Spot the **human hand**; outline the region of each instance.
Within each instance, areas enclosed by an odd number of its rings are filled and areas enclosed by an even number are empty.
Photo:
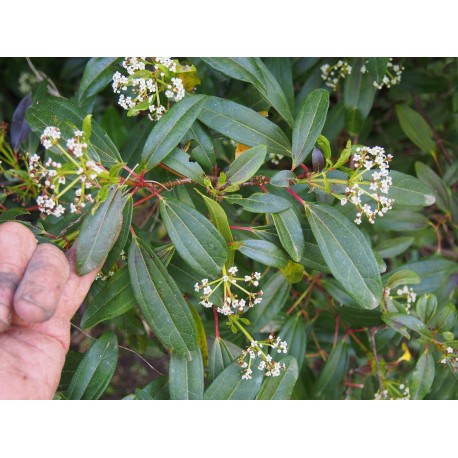
[[[33,233],[20,223],[7,222],[0,225],[0,399],[51,399],[56,391],[70,342],[70,320],[84,299],[97,274],[97,270],[80,277],[75,271],[75,253],[73,249],[66,255],[51,243],[38,245]]]

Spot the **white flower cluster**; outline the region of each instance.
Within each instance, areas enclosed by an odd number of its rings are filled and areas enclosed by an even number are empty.
[[[379,83],[375,81],[373,83],[374,87],[380,90],[385,86],[385,87],[389,88],[400,83],[401,79],[402,73],[405,68],[397,64],[393,64],[393,58],[390,58],[384,75],[381,82]],[[361,73],[366,73],[367,71],[366,65],[363,64],[360,69]]]
[[[321,78],[325,81],[325,85],[329,87],[333,90],[336,90],[338,83],[340,79],[345,79],[346,76],[351,74],[352,68],[346,61],[339,60],[336,64],[333,65],[325,64],[321,66]]]
[[[285,369],[285,365],[275,361],[271,355],[265,353],[263,349],[265,347],[270,347],[277,350],[277,353],[287,353],[287,341],[282,341],[280,337],[275,338],[272,334],[268,339],[263,341],[251,341],[250,346],[245,350],[242,353],[238,359],[239,364],[242,369],[242,379],[247,380],[252,378],[252,367],[257,364],[257,370],[265,371],[264,375],[270,377],[275,377],[280,375],[281,371]],[[256,359],[259,359],[259,363],[255,363]]]
[[[185,90],[181,79],[175,76],[177,68],[176,62],[169,58],[157,57],[151,61],[147,61],[146,58],[130,57],[126,57],[121,65],[126,69],[129,76],[124,75],[118,71],[113,76],[113,80],[112,87],[114,92],[120,94],[118,102],[120,106],[126,110],[130,110],[136,107],[138,111],[147,110],[149,111],[148,117],[154,121],[159,120],[168,109],[161,102],[159,94],[163,92],[166,98],[174,102],[180,101],[185,95]]]
[[[404,307],[407,314],[410,314],[411,306],[416,302],[417,295],[412,288],[409,288],[406,284],[402,288],[398,288],[396,292],[396,296],[391,295],[391,291],[388,287],[384,289],[384,298],[389,300],[394,299],[402,299],[406,301]]]
[[[217,308],[217,312],[226,316],[232,315],[237,312],[243,312],[246,306],[251,307],[262,302],[262,291],[254,292],[248,291],[244,286],[240,286],[239,281],[258,287],[261,276],[260,272],[255,272],[250,275],[243,277],[235,277],[239,269],[235,266],[228,269],[227,273],[218,279],[211,282],[207,279],[203,279],[200,283],[195,283],[195,292],[202,292],[200,304],[207,308],[213,307],[214,303],[210,299],[216,290],[223,286],[224,294],[224,299],[222,304]],[[247,296],[244,298],[240,298],[230,290],[235,287]]]
[[[380,194],[388,194],[392,179],[389,175],[389,162],[393,159],[391,154],[386,155],[383,148],[377,146],[372,148],[366,147],[360,147],[356,148],[356,152],[353,156],[356,171],[361,170],[362,172],[356,175],[356,178],[352,178],[352,182],[359,178],[368,171],[372,169],[376,169],[372,174],[372,179],[369,188],[372,193],[361,187],[360,183],[354,182],[345,189],[346,196],[341,199],[341,205],[346,205],[348,200],[357,207],[358,211],[354,223],[361,224],[363,215],[367,217],[368,221],[373,224],[376,216],[383,216],[388,210],[392,209],[394,200]],[[374,200],[378,205],[374,208],[367,203],[363,203],[361,198],[364,194]]]
[[[449,365],[454,372],[456,372],[458,368],[458,351],[454,350],[452,347],[448,346],[445,350],[443,355],[440,361],[444,366]]]
[[[275,165],[279,165],[280,161],[284,158],[284,155],[279,154],[275,153],[269,153],[269,158],[271,163]]]
[[[62,216],[66,209],[59,201],[60,197],[79,184],[79,188],[75,190],[75,197],[69,208],[71,213],[80,213],[86,202],[94,202],[93,198],[87,190],[97,185],[97,178],[104,170],[100,165],[91,160],[87,154],[87,144],[84,140],[84,132],[77,130],[73,131],[75,136],[66,141],[67,151],[60,146],[61,132],[57,127],[49,126],[44,131],[41,137],[42,144],[47,149],[55,145],[69,161],[65,167],[50,158],[43,164],[37,153],[29,157],[28,166],[30,177],[41,193],[37,198],[38,210],[47,215]],[[61,191],[61,186],[66,184],[69,175],[74,179],[66,188]],[[70,163],[74,167],[69,167]]]

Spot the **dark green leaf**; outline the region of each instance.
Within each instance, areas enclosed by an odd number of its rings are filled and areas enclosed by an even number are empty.
[[[361,232],[347,219],[338,211],[332,207],[325,205],[313,205],[309,204],[306,208],[308,218],[314,235],[320,248],[321,252],[333,275],[342,285],[353,299],[362,307],[368,309],[373,309],[380,303],[382,292],[382,285],[378,266],[374,255],[369,244]]]
[[[219,374],[216,378],[210,385],[204,394],[204,400],[254,400],[261,386],[264,373],[256,368],[253,370],[252,379],[246,380],[242,380],[242,376],[241,369],[236,359]]]
[[[437,307],[437,299],[435,295],[429,294],[425,294],[421,296],[417,299],[416,310],[417,314],[424,323],[428,323],[435,314]]]
[[[382,315],[382,320],[387,324],[400,332],[399,328],[407,328],[416,332],[423,335],[430,336],[431,334],[426,325],[417,318],[411,315],[407,315],[403,313],[393,312],[395,313],[386,313]],[[401,332],[403,335],[407,334]]]
[[[99,399],[107,387],[113,375],[116,368],[118,357],[118,343],[116,335],[112,331],[107,331],[98,339],[84,356],[73,376],[66,393],[66,398],[74,400],[90,400]]]
[[[292,111],[294,108],[294,90],[292,70],[292,65],[291,58],[287,57],[270,57],[262,59],[280,85],[283,90],[289,106]]]
[[[291,171],[287,170],[283,170],[279,172],[278,172],[273,176],[270,179],[269,183],[274,186],[279,187],[288,187],[295,182],[296,178],[296,175]]]
[[[211,137],[207,131],[199,121],[195,121],[189,130],[184,139],[186,141],[193,139],[197,142],[198,146],[192,150],[191,157],[197,161],[207,172],[211,172],[214,166],[216,161],[213,142]]]
[[[129,269],[132,286],[138,305],[146,320],[163,344],[182,356],[189,357],[191,352],[197,350],[197,336],[191,313],[176,284],[156,255],[137,238],[132,242],[129,252]]]
[[[419,399],[423,399],[429,392],[433,383],[435,374],[435,367],[434,360],[430,352],[427,349],[420,357],[417,362],[415,369],[412,375],[412,379],[410,385],[410,391],[411,399],[417,400]]]
[[[442,332],[451,330],[455,324],[457,317],[457,311],[455,305],[451,303],[449,303],[444,306],[440,308],[430,320],[427,324],[429,328],[432,328]]]
[[[402,269],[390,275],[386,283],[386,288],[394,289],[402,285],[415,284],[420,284],[421,280],[417,273],[406,269]]]
[[[32,130],[39,135],[49,126],[55,126],[61,129],[63,139],[66,139],[73,137],[75,129],[81,129],[86,113],[70,101],[59,97],[49,97],[44,100],[36,101],[33,106],[28,109],[26,115],[27,120]],[[110,138],[96,122],[92,120],[92,130],[88,153],[93,160],[100,162],[106,167],[110,167],[115,164],[122,161],[118,150]],[[61,154],[57,147],[52,147],[51,151]]]
[[[438,207],[445,212],[449,212],[451,204],[450,200],[451,198],[450,191],[442,179],[429,167],[421,162],[415,162],[415,168],[418,178],[430,188],[434,190],[435,201]]]
[[[229,167],[226,174],[228,183],[232,185],[240,184],[250,179],[255,174],[265,161],[267,150],[266,146],[260,145],[246,151],[235,159]]]
[[[176,147],[173,152],[164,159],[163,162],[166,165],[171,169],[188,178],[202,185],[204,184],[204,179],[206,175],[204,171],[198,163],[190,161],[190,156],[182,150]]]
[[[239,251],[246,256],[268,266],[280,268],[286,267],[288,262],[288,258],[284,251],[276,245],[268,241],[262,240],[249,239],[243,241],[243,245],[239,246]]]
[[[364,63],[369,73],[372,77],[375,82],[380,83],[385,75],[386,70],[388,62],[389,62],[389,58],[385,57],[372,57],[367,59]]]
[[[274,153],[291,156],[291,147],[286,136],[279,127],[255,111],[244,106],[231,101],[214,97],[208,97],[198,119],[211,128],[219,132],[233,140],[252,147],[260,145],[266,145],[268,153]]]
[[[132,221],[133,207],[133,202],[129,195],[125,201],[125,202],[122,214],[122,224],[119,235],[115,243],[110,251],[102,268],[102,272],[107,275],[113,266],[118,260],[121,254],[125,247],[130,231],[130,226]]]
[[[293,143],[292,152],[293,164],[292,168],[296,168],[299,164],[303,162],[308,155],[312,150],[323,128],[329,106],[329,92],[322,89],[316,89],[308,95],[301,105],[299,109],[295,120],[292,139]]]
[[[123,206],[121,192],[118,188],[112,186],[109,191],[108,197],[97,209],[93,215],[87,215],[82,225],[76,248],[76,267],[79,275],[84,275],[96,269],[109,253],[117,239],[122,222],[122,216]]]
[[[197,95],[185,98],[175,105],[160,119],[152,130],[144,146],[142,155],[142,159],[146,164],[146,168],[151,168],[157,165],[169,155],[177,146],[191,127],[197,118],[206,100],[206,95]]]
[[[382,217],[376,220],[375,225],[376,228],[392,231],[415,231],[423,229],[429,226],[429,220],[422,214],[414,211],[406,210],[391,210]]]
[[[162,218],[171,239],[177,251],[186,263],[188,263],[195,271],[203,276],[218,277],[229,255],[229,251],[225,240],[209,220],[196,210],[174,198],[163,198],[160,202],[160,209]]]
[[[400,105],[396,105],[396,113],[402,129],[408,138],[423,151],[428,152],[434,151],[435,147],[435,143],[432,139],[433,134],[431,129],[427,123],[421,115],[407,105],[398,104]]]
[[[390,175],[392,178],[392,184],[390,187],[387,197],[394,199],[394,206],[398,205],[409,206],[428,206],[434,204],[435,200],[433,191],[416,178],[397,171],[391,171]]]
[[[290,201],[284,198],[268,193],[254,193],[246,198],[231,196],[227,199],[232,203],[235,203],[242,206],[246,211],[254,213],[275,213],[282,212],[287,209],[293,207]]]
[[[118,110],[113,106],[106,109],[102,117],[101,126],[113,141],[115,145],[119,148],[123,145],[127,138],[128,134],[128,130],[125,125],[125,121],[123,117],[119,114]]]
[[[252,323],[252,328],[256,331],[260,331],[281,311],[289,297],[291,286],[284,275],[280,272],[278,272],[269,278],[265,287],[263,287],[263,301],[250,310],[248,317]]]
[[[375,248],[382,258],[391,258],[396,256],[402,253],[410,247],[414,241],[414,237],[397,237],[395,238],[391,238],[379,243]]]
[[[301,315],[298,314],[288,319],[279,332],[278,336],[284,341],[288,342],[288,354],[294,356],[297,362],[299,372],[300,371],[305,359],[307,340],[307,335],[305,323]]]
[[[228,345],[224,340],[220,338],[216,338],[213,343],[212,348],[210,352],[208,366],[208,383],[211,384],[215,378],[239,356],[243,351],[239,348],[233,348],[236,346],[233,344]]]
[[[255,58],[249,57],[205,57],[201,59],[210,66],[222,73],[232,78],[247,82],[252,84],[261,90],[266,90],[266,85],[263,73],[257,63]]]
[[[113,72],[114,65],[120,58],[106,57],[93,57],[87,62],[78,90],[78,104],[81,105],[82,101],[91,97],[102,91],[112,80],[114,71]]]
[[[90,303],[83,316],[81,323],[81,328],[90,328],[103,321],[122,315],[133,307],[136,302],[134,294],[130,282],[129,272],[127,268],[122,268],[106,281],[103,287]]]
[[[304,254],[305,248],[305,242],[300,221],[295,211],[291,208],[272,215],[272,219],[277,230],[282,246],[294,261],[299,262]]]
[[[289,400],[292,393],[299,374],[298,365],[296,359],[292,356],[287,356],[278,361],[282,364],[286,364],[286,369],[281,371],[280,375],[276,377],[266,377],[263,382],[256,398],[258,400]]]
[[[339,341],[336,346],[329,355],[327,360],[318,377],[315,387],[315,399],[334,400],[342,399],[344,394],[344,387],[343,383],[347,369],[348,361],[348,349],[346,343],[343,341]]]
[[[275,77],[268,68],[262,61],[260,58],[255,58],[257,64],[263,75],[266,86],[266,90],[260,90],[260,92],[263,97],[280,115],[288,124],[291,128],[293,126],[294,122],[289,103],[281,86]]]
[[[204,372],[201,352],[198,347],[197,351],[191,353],[192,360],[189,360],[173,352],[171,353],[169,372],[169,384],[170,396],[172,400],[197,400],[202,399],[204,388]]]
[[[376,91],[372,78],[368,73],[364,74],[359,71],[362,63],[361,59],[357,59],[352,66],[354,70],[345,78],[344,87],[343,98],[345,109],[345,119],[346,127],[351,135],[358,134],[361,130],[366,119],[372,107]]]

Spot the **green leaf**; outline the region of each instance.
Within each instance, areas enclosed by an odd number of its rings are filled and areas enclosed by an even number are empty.
[[[279,269],[282,273],[287,279],[290,284],[300,283],[303,279],[305,270],[303,265],[289,260],[288,264],[285,268]]]
[[[382,258],[391,258],[397,256],[405,251],[411,246],[414,241],[414,237],[398,237],[385,240],[379,243],[375,248]]]
[[[209,211],[211,219],[214,224],[227,243],[233,242],[232,232],[230,228],[229,223],[227,216],[225,212],[219,203],[202,194],[201,195]]]
[[[59,97],[50,97],[43,100],[35,101],[33,106],[28,109],[26,113],[26,119],[32,130],[40,136],[47,126],[55,126],[61,129],[62,136],[65,140],[73,137],[75,129],[81,129],[86,113],[70,101]],[[122,161],[121,157],[118,150],[110,138],[97,123],[93,119],[92,124],[91,140],[88,149],[88,153],[91,159],[101,163],[106,167],[110,167],[115,164]],[[55,146],[50,150],[60,155],[62,153]]]
[[[429,167],[421,162],[415,162],[415,168],[418,178],[430,188],[434,190],[434,195],[437,206],[446,213],[450,211],[451,203],[451,195],[449,189],[441,178]]]
[[[424,294],[418,298],[416,305],[416,312],[419,317],[424,323],[428,323],[432,318],[435,314],[437,309],[437,299],[435,295],[429,294]]]
[[[421,280],[418,274],[410,270],[402,269],[390,275],[386,283],[386,288],[394,289],[402,285],[415,284],[420,284]]]
[[[381,218],[376,220],[375,227],[379,229],[391,231],[415,231],[423,229],[429,226],[429,220],[423,215],[415,211],[405,210],[390,210]]]
[[[104,113],[101,122],[101,126],[113,141],[116,146],[120,148],[126,140],[128,135],[128,130],[125,124],[125,119],[114,106],[110,106]]]
[[[286,366],[285,370],[281,370],[280,375],[276,377],[266,377],[263,382],[256,398],[256,400],[289,400],[299,375],[298,365],[296,359],[292,356],[287,356],[278,361]]]
[[[291,286],[284,275],[279,271],[269,278],[265,287],[263,287],[263,301],[250,310],[248,317],[252,323],[252,329],[258,332],[266,326],[283,308],[290,294]]]
[[[387,197],[394,199],[394,206],[400,205],[407,206],[428,206],[434,204],[435,200],[434,193],[430,188],[426,186],[418,179],[409,175],[407,175],[397,171],[391,171],[390,174],[392,181]]]
[[[386,313],[382,315],[382,320],[391,327],[392,327],[405,336],[407,335],[399,330],[403,327],[414,331],[422,335],[429,336],[433,335],[431,333],[424,323],[417,318],[411,315],[407,315],[403,313],[392,312],[394,313]]]
[[[275,213],[282,212],[293,206],[289,200],[270,193],[252,193],[249,197],[245,198],[233,196],[228,197],[227,200],[243,207],[245,211],[256,213]]]
[[[211,172],[215,164],[216,158],[212,138],[200,122],[196,120],[189,130],[184,139],[185,142],[193,139],[197,142],[198,146],[191,151],[191,157],[197,161],[207,172]]]
[[[348,364],[348,349],[346,344],[343,340],[338,342],[329,355],[317,379],[315,387],[315,399],[333,400],[343,399],[344,390],[344,386],[343,384]]]
[[[327,205],[315,205],[309,204],[306,208],[307,215],[314,235],[320,248],[321,252],[333,275],[342,285],[353,299],[362,307],[368,309],[374,309],[380,302],[383,289],[378,266],[375,257],[367,240],[357,228],[336,209]]]
[[[372,78],[368,73],[364,74],[359,71],[362,63],[361,59],[357,59],[352,65],[354,70],[345,79],[344,85],[343,98],[345,109],[345,119],[346,127],[351,135],[355,135],[360,132],[367,117],[372,107],[376,91]]]
[[[295,183],[296,177],[296,176],[292,171],[288,170],[282,170],[271,177],[269,183],[274,186],[279,187],[288,187]]]
[[[292,128],[294,121],[291,111],[291,108],[284,92],[278,81],[268,68],[262,61],[260,58],[255,58],[257,64],[263,75],[266,86],[265,90],[259,89],[262,96],[280,115],[288,124]]]
[[[188,306],[184,300],[180,291],[175,282],[156,255],[140,239],[135,239],[130,246],[128,261],[132,287],[139,307],[146,320],[163,344],[181,356],[190,357],[191,352],[197,350],[197,336],[192,316]]]
[[[216,378],[210,385],[204,394],[204,400],[254,400],[261,386],[264,373],[256,368],[253,370],[252,379],[242,380],[242,376],[241,369],[237,360],[235,360],[219,374]]]
[[[323,135],[319,135],[318,139],[317,139],[316,143],[318,147],[324,156],[327,162],[331,160],[332,151],[331,150],[331,146],[329,140]]]
[[[208,350],[207,339],[204,325],[202,319],[200,315],[196,309],[192,304],[188,303],[194,322],[196,330],[197,336],[198,346],[200,350],[201,356],[204,366],[208,365],[207,364],[208,358]]]
[[[389,58],[385,57],[372,57],[367,59],[364,63],[369,73],[372,77],[375,82],[380,83],[385,75],[386,70],[388,62],[389,62]]]
[[[87,215],[82,225],[76,248],[76,267],[79,275],[84,275],[96,269],[109,253],[117,239],[122,222],[122,213],[123,209],[121,191],[117,188],[111,185],[107,199],[99,206],[93,215]]]
[[[199,116],[199,120],[211,128],[237,142],[250,146],[267,145],[267,153],[273,153],[291,156],[291,146],[284,132],[276,125],[255,111],[244,106],[231,101],[214,97],[207,97],[205,104]]]
[[[221,338],[215,338],[209,357],[208,368],[208,382],[210,385],[220,373],[227,367],[231,365],[232,361],[242,354],[242,350],[229,342],[227,343]]]
[[[322,89],[316,89],[309,94],[300,106],[295,120],[292,139],[293,145],[292,147],[293,169],[303,162],[312,150],[324,126],[329,105],[329,92]]]
[[[128,237],[130,233],[130,228],[132,220],[133,208],[133,203],[132,199],[129,195],[125,200],[125,202],[122,214],[122,224],[119,235],[115,243],[110,251],[102,268],[102,272],[107,275],[113,266],[118,260],[120,258],[121,254],[125,247]]]
[[[300,221],[295,211],[291,208],[284,211],[272,214],[272,218],[281,242],[282,246],[293,260],[299,263],[305,251],[305,242]]]
[[[224,239],[211,222],[195,209],[173,198],[162,198],[160,202],[160,208],[161,216],[166,227],[171,240],[177,251],[186,263],[190,265],[196,272],[205,277],[210,277],[215,278],[219,276],[229,256],[229,250]]]
[[[238,248],[241,253],[246,256],[268,266],[280,268],[286,267],[288,263],[288,258],[285,252],[275,244],[264,240],[249,239],[243,241],[241,246]]]
[[[438,331],[442,332],[451,330],[454,326],[457,318],[457,311],[455,305],[451,303],[449,303],[444,306],[440,308],[427,324],[429,328],[432,328]]]
[[[202,60],[207,64],[222,73],[232,78],[250,83],[264,92],[266,89],[266,85],[264,75],[257,63],[255,58],[249,57],[203,57]]]
[[[226,173],[228,184],[233,185],[240,184],[250,179],[258,170],[262,165],[264,163],[267,152],[267,148],[263,145],[259,145],[246,151],[235,159],[229,167]]]
[[[410,391],[411,399],[417,400],[422,399],[429,393],[435,376],[435,367],[434,360],[431,354],[428,350],[426,350],[419,358],[414,371],[412,375],[412,379],[410,383]]]
[[[93,57],[87,62],[78,90],[78,104],[81,105],[83,101],[95,95],[103,90],[113,79],[114,65],[120,59],[111,57]]]
[[[203,398],[204,384],[204,371],[201,353],[199,347],[196,351],[191,353],[192,358],[190,361],[182,356],[172,352],[170,360],[169,373],[169,384],[170,396],[172,400],[199,400]]]
[[[307,335],[305,323],[300,314],[296,314],[296,315],[288,319],[279,332],[278,336],[284,341],[288,342],[288,354],[293,356],[297,362],[299,372],[304,364],[307,342]]]
[[[146,168],[152,168],[165,159],[177,146],[194,123],[206,101],[206,95],[196,95],[185,98],[175,105],[160,119],[152,130],[144,146],[142,155],[142,159],[146,164]]]
[[[280,85],[284,93],[291,111],[294,109],[294,88],[291,58],[287,57],[270,57],[262,59],[268,68]]]
[[[205,172],[200,165],[196,162],[190,162],[190,156],[182,150],[176,147],[171,154],[166,157],[163,161],[164,164],[173,170],[186,177],[204,186],[204,180],[206,176]]]
[[[432,139],[433,135],[432,131],[428,124],[420,114],[408,106],[399,103],[396,107],[396,112],[401,128],[410,140],[423,151],[430,152],[435,150],[435,144]]]
[[[426,259],[419,261],[415,261],[407,263],[402,266],[402,269],[412,270],[418,274],[421,279],[421,284],[413,286],[413,288],[417,294],[422,294],[439,290],[445,285],[451,275],[458,271],[458,267],[457,263],[446,259],[436,258]]]
[[[90,400],[99,399],[104,392],[110,382],[116,368],[118,357],[118,343],[116,335],[112,331],[107,331],[98,339],[84,356],[73,376],[66,392],[66,398],[74,400]]]
[[[127,268],[123,268],[118,271],[110,278],[105,282],[102,288],[91,301],[83,316],[80,326],[83,328],[91,328],[99,323],[121,315],[131,309],[136,303],[135,297],[130,282],[129,272]]]

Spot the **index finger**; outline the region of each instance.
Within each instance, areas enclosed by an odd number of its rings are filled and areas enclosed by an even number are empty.
[[[16,222],[7,222],[0,225],[0,332],[5,331],[9,326],[11,322],[13,313],[13,300],[15,292],[23,276],[27,266],[36,248],[37,242],[32,232],[23,225]]]

